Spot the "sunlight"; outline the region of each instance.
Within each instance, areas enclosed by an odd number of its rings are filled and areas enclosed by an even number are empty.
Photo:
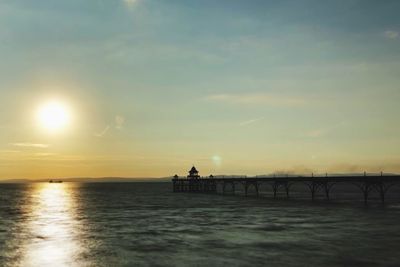
[[[67,126],[70,121],[71,116],[70,111],[67,106],[63,103],[58,101],[52,101],[47,103],[40,107],[37,113],[37,118],[40,125],[42,127],[48,131],[52,132],[62,130]]]
[[[217,166],[220,166],[222,161],[222,158],[218,155],[214,155],[212,158],[213,163]]]

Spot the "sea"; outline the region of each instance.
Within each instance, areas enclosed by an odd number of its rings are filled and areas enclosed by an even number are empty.
[[[235,195],[172,193],[171,183],[65,183],[53,183],[0,184],[0,266],[20,266],[24,267],[39,266],[238,266],[400,266],[400,200],[394,196],[382,205],[378,199],[372,199],[368,205],[364,205],[361,192],[347,192],[345,196],[337,194],[335,199],[326,201],[321,194],[316,201],[311,201],[306,191],[292,194],[288,200],[281,194],[274,200],[266,188],[263,197]]]

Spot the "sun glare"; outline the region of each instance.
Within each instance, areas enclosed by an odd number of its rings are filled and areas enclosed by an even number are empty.
[[[70,120],[70,111],[64,103],[56,101],[52,101],[45,104],[40,108],[37,114],[37,117],[41,127],[42,127],[49,131],[58,131],[64,129],[68,124]]]

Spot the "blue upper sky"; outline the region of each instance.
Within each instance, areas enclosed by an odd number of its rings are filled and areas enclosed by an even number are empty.
[[[158,176],[184,172],[194,162],[202,172],[259,174],[277,171],[400,171],[400,127],[398,123],[400,92],[400,1],[364,1],[346,0],[340,1],[294,0],[290,1],[226,0],[211,1],[143,0],[41,1],[3,0],[0,4],[0,161],[0,177],[89,176]],[[50,98],[62,99],[73,108],[74,119],[69,131],[56,136],[41,132],[31,117],[38,105]]]

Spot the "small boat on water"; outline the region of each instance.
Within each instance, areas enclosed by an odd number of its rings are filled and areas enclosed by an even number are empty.
[[[61,180],[50,180],[49,183],[63,183],[63,181]]]

